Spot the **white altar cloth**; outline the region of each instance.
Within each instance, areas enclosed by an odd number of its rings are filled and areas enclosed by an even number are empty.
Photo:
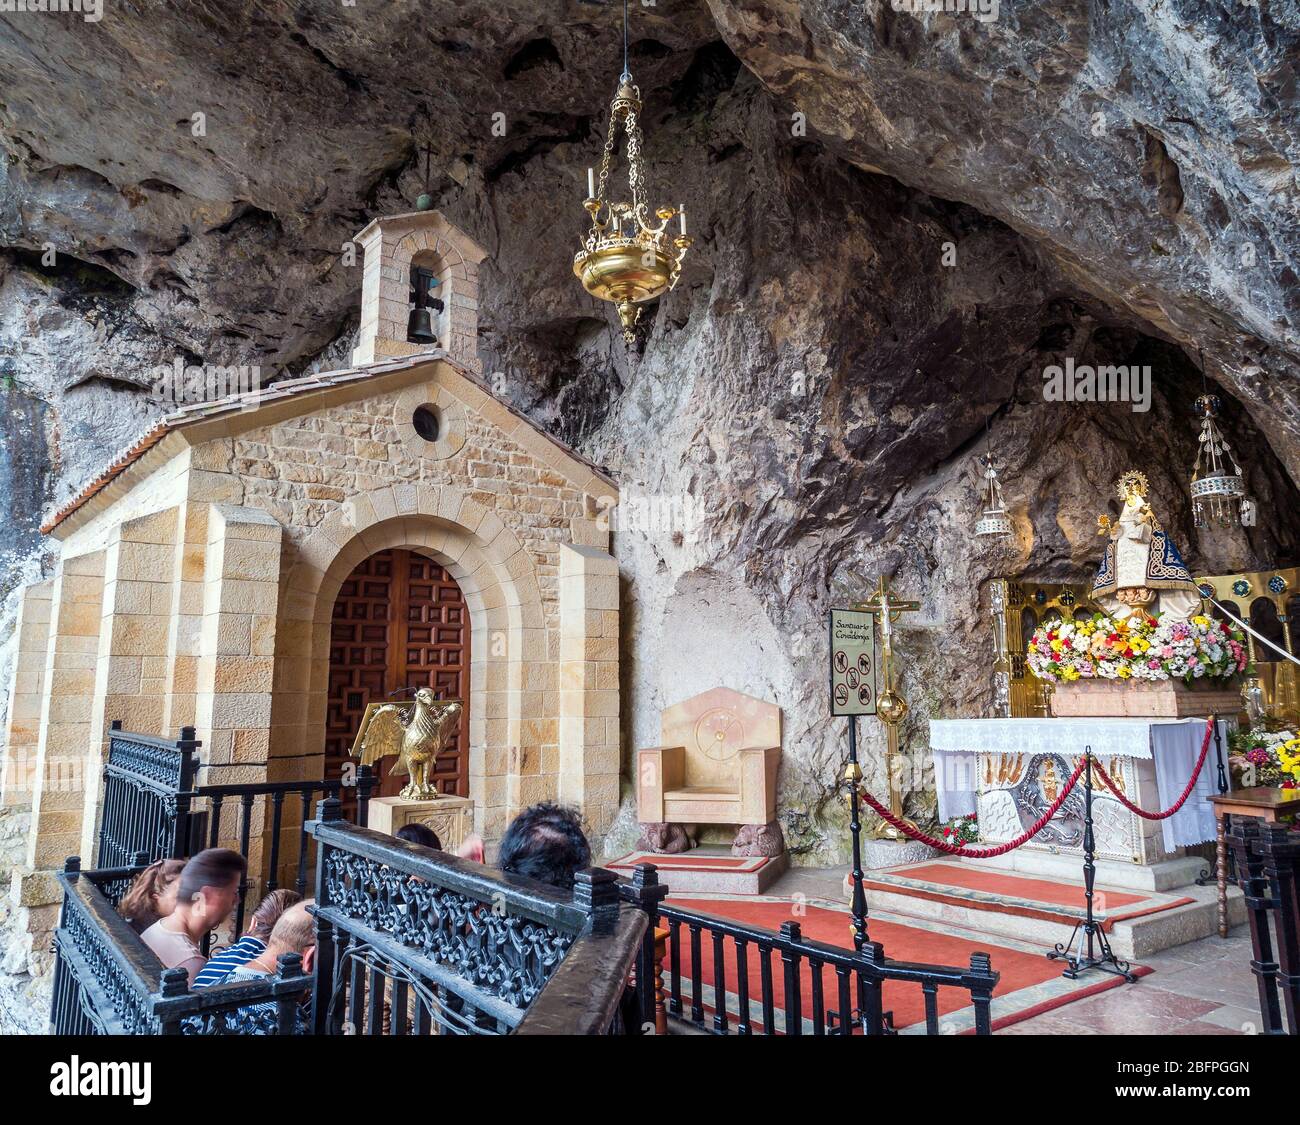
[[[1161,810],[1170,806],[1182,793],[1200,752],[1207,720],[1202,718],[1174,719],[1110,718],[994,718],[980,719],[930,720],[930,734],[939,817],[942,821],[976,812],[978,755],[982,753],[1032,754],[1049,753],[1076,758],[1089,746],[1097,757],[1125,757],[1155,760]],[[1166,851],[1215,840],[1215,819],[1207,798],[1218,791],[1215,753],[1213,743],[1195,788],[1178,813],[1160,822]],[[1219,721],[1226,768],[1229,722]]]

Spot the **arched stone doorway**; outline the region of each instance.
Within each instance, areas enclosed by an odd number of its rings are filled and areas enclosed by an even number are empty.
[[[340,777],[367,704],[410,697],[403,689],[430,687],[440,699],[470,700],[470,617],[463,593],[453,575],[435,559],[407,548],[388,548],[364,558],[342,583],[334,603],[330,628],[329,671],[326,723],[326,777]],[[468,796],[469,705],[462,709],[460,726],[435,764],[434,782],[443,795]],[[380,763],[378,796],[396,795],[406,779],[391,776],[392,758]]]

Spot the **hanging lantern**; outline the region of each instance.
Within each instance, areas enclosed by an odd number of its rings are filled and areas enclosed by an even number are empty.
[[[1253,526],[1255,522],[1255,503],[1247,495],[1242,472],[1216,421],[1222,404],[1218,396],[1209,393],[1202,353],[1201,366],[1204,393],[1195,400],[1195,411],[1202,419],[1197,458],[1190,483],[1194,524],[1198,529],[1213,526]]]
[[[588,196],[583,203],[591,218],[591,226],[574,258],[574,272],[589,294],[616,304],[626,343],[634,343],[642,305],[674,287],[691,240],[686,235],[685,205],[660,207],[653,213],[658,222],[651,221],[647,205],[639,115],[642,102],[627,65],[627,10],[624,6],[624,68],[610,110],[610,122],[598,177],[588,168]],[[610,176],[615,143],[620,127],[625,135],[630,202],[612,202]],[[674,218],[679,220],[677,234],[671,234],[668,227]]]
[[[989,443],[988,448],[981,461],[985,468],[984,509],[974,528],[975,535],[981,537],[1005,537],[1013,535],[1013,526],[1010,518],[1005,509],[1000,483],[994,465],[991,448],[991,434],[986,425],[986,436]]]

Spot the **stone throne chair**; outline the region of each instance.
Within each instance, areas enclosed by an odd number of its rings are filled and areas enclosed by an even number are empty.
[[[783,834],[776,816],[777,779],[781,754],[781,712],[778,706],[727,688],[715,688],[666,708],[661,714],[661,745],[637,751],[638,818],[644,829],[638,847],[664,853],[682,852],[692,846],[685,827],[707,825],[739,825],[731,853],[740,856],[776,856],[785,853]]]

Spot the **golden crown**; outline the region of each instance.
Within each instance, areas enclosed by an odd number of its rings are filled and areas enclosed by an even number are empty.
[[[1130,494],[1135,493],[1143,497],[1148,496],[1149,482],[1144,473],[1134,470],[1130,470],[1122,475],[1117,482],[1117,491],[1121,501],[1126,501]]]

